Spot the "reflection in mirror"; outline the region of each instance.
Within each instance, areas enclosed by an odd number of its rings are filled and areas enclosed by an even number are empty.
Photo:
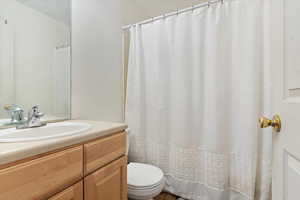
[[[39,105],[42,112],[46,114],[45,119],[53,120],[60,119],[67,119],[70,115],[70,16],[70,0],[0,0],[0,102],[0,125],[9,122],[11,117],[8,112],[4,109],[5,105],[19,105],[24,111],[26,116],[31,107],[35,105]]]

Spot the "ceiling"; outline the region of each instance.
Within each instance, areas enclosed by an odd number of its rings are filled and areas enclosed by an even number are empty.
[[[71,4],[71,0],[16,0],[19,2],[40,12],[58,21],[60,21],[66,24],[66,25],[70,25],[71,23],[71,9],[70,11]]]
[[[199,4],[208,0],[121,0],[122,4],[123,16],[123,25],[134,23],[153,17],[158,16],[162,14],[174,11],[178,8],[179,9],[185,8],[194,5]],[[54,19],[62,22],[68,25],[71,25],[70,8],[71,0],[17,0],[25,5],[45,14]]]
[[[205,1],[206,0],[162,0],[128,0],[134,2],[142,8],[147,9],[152,9],[159,10],[163,11],[168,10],[170,11],[178,8],[180,9],[194,5],[198,4]]]

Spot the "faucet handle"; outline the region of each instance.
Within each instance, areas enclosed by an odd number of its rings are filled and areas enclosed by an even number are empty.
[[[34,105],[32,108],[33,113],[34,112],[38,112],[39,110],[39,105]]]
[[[29,115],[37,117],[41,117],[45,115],[44,114],[40,112],[39,111],[39,105],[35,105],[35,107],[34,105],[29,113]]]

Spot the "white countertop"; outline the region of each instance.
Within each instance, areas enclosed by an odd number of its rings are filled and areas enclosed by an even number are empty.
[[[68,122],[82,122],[87,123],[92,125],[92,128],[87,131],[74,135],[70,136],[38,141],[22,143],[0,143],[0,165],[6,164],[33,156],[59,149],[76,144],[77,144],[97,138],[101,137],[120,131],[127,129],[127,125],[120,123],[109,122],[95,121],[73,120],[69,120]]]

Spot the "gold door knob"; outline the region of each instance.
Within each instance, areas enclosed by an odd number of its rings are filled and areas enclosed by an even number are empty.
[[[12,105],[4,105],[4,109],[6,110],[10,110],[12,107]]]
[[[260,128],[266,128],[271,126],[272,128],[273,126],[273,131],[276,132],[280,132],[281,130],[281,120],[279,115],[275,115],[272,120],[268,119],[269,118],[263,117],[259,118],[259,124]]]

